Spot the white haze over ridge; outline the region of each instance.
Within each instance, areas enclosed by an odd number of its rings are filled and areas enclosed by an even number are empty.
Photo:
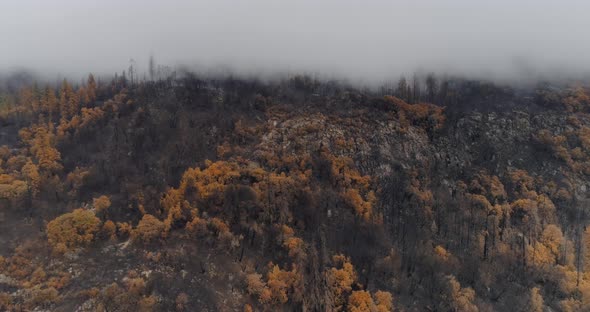
[[[73,0],[0,0],[0,72],[25,67],[39,73],[82,76],[89,72],[108,74],[127,69],[131,57],[145,71],[151,53],[159,64],[174,65],[184,64],[198,68],[213,68],[222,64],[239,72],[250,73],[304,72],[372,81],[378,81],[421,70],[499,79],[535,79],[541,76],[561,75],[580,76],[590,72],[590,1],[502,0],[489,1],[469,0],[362,1],[334,0],[315,1],[243,0],[180,1],[130,0],[77,1]]]

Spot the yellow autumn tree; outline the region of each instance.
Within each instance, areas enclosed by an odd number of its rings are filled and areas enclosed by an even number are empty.
[[[29,158],[27,162],[22,168],[21,171],[22,175],[26,178],[26,181],[28,185],[32,196],[35,197],[37,196],[40,190],[41,182],[41,177],[38,168]]]
[[[5,199],[9,201],[13,207],[18,205],[25,197],[29,189],[29,187],[25,181],[18,180],[10,175],[4,174],[0,174],[0,198]]]
[[[155,217],[149,214],[145,214],[137,226],[132,233],[132,238],[136,241],[141,241],[147,243],[153,241],[161,236],[165,229],[165,224],[161,221]]]
[[[376,308],[377,312],[390,312],[394,310],[393,307],[393,297],[391,293],[386,291],[377,291],[374,295],[374,299],[376,306]]]
[[[96,217],[92,211],[83,209],[77,209],[72,212],[64,214],[49,222],[47,226],[47,236],[49,244],[55,249],[59,251],[66,251],[72,248],[84,246],[88,244],[94,239],[95,235],[99,230],[101,221]]]
[[[273,265],[267,274],[267,283],[268,287],[271,292],[271,301],[277,304],[282,304],[286,303],[289,299],[289,293],[292,293],[293,289],[296,285],[298,281],[298,274],[296,270],[289,271],[280,269],[278,265]]]
[[[247,290],[250,295],[253,295],[258,297],[259,302],[263,304],[268,303],[271,299],[272,295],[270,290],[267,286],[265,281],[262,279],[262,275],[257,273],[247,274],[246,278]]]
[[[563,241],[564,237],[562,232],[560,228],[553,224],[549,224],[543,231],[541,237],[541,241],[547,248],[554,260],[556,264],[560,256],[561,245]]]
[[[86,93],[88,98],[88,102],[94,101],[96,99],[97,83],[93,75],[91,74],[89,74],[87,81],[86,89]]]
[[[358,291],[353,291],[348,299],[347,311],[352,312],[372,312],[376,310],[376,307],[371,296],[369,292],[362,290]]]
[[[369,220],[372,214],[372,209],[373,203],[376,199],[373,192],[369,192],[366,200],[362,198],[358,190],[353,188],[347,189],[344,194],[344,197],[348,204],[352,206],[357,216],[362,217],[365,221]]]
[[[297,261],[304,259],[306,256],[305,245],[304,241],[300,238],[295,236],[294,230],[290,227],[286,225],[281,225],[281,234],[279,237],[279,243],[288,250],[289,256],[293,259]]]
[[[62,118],[65,119],[69,118],[68,111],[68,96],[73,92],[71,86],[65,78],[62,82],[61,88],[59,90],[59,110]]]
[[[93,205],[97,212],[102,212],[109,208],[111,206],[111,202],[109,197],[105,195],[103,195],[101,196],[93,199]]]
[[[447,286],[448,298],[451,309],[455,311],[475,312],[479,311],[478,307],[474,304],[475,296],[475,291],[471,288],[463,288],[454,276],[447,276]]]
[[[36,126],[28,133],[25,131],[19,133],[22,139],[30,145],[30,150],[37,160],[40,170],[49,173],[54,173],[62,169],[60,152],[54,147],[54,135],[50,124],[49,128],[40,125]],[[29,140],[29,135],[31,136]]]
[[[102,232],[104,236],[105,237],[111,240],[115,240],[116,238],[116,226],[114,222],[110,220],[105,221],[102,228]]]
[[[539,292],[539,287],[535,287],[530,290],[530,294],[529,305],[528,311],[533,312],[543,312],[543,308],[544,304],[543,298]]]
[[[352,286],[356,281],[357,275],[349,258],[342,255],[335,255],[332,260],[335,267],[330,268],[326,273],[326,278],[329,290],[330,290],[334,299],[335,308],[338,309],[344,305],[346,295],[352,291]]]
[[[58,112],[59,108],[58,104],[58,100],[54,91],[53,88],[48,87],[47,89],[46,87],[46,97],[45,108],[50,114],[50,116],[52,116]]]

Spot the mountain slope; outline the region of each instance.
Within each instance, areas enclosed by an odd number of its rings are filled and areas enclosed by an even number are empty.
[[[25,87],[16,93],[4,89],[2,120],[0,207],[0,308],[9,310],[96,311],[228,311],[243,310],[451,311],[540,310],[545,306],[555,310],[585,310],[590,299],[590,281],[586,274],[589,233],[586,229],[590,139],[587,92],[584,88],[513,90],[482,82],[440,81],[440,88],[420,92],[406,87],[381,94],[332,82],[319,82],[302,76],[275,82],[228,78],[203,78],[189,73],[182,78],[132,83],[119,76],[105,83],[90,77],[86,83],[74,87],[66,81],[58,88]]]

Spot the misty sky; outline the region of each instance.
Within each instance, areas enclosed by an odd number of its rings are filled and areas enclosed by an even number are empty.
[[[151,53],[159,64],[175,65],[182,64],[207,68],[223,64],[239,71],[269,72],[286,71],[320,72],[325,75],[342,75],[349,78],[377,80],[419,70],[475,75],[490,75],[503,78],[559,71],[574,74],[590,72],[590,1],[501,0],[487,1],[469,0],[361,1],[333,0],[297,1],[219,0],[206,1],[104,0],[99,1],[65,0],[1,0],[0,5],[0,71],[24,66],[39,72],[53,74],[110,73],[127,69],[131,57],[145,69]]]

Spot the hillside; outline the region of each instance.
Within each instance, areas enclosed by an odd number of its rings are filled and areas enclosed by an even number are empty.
[[[0,311],[548,311],[590,311],[590,231],[588,221],[590,174],[590,90],[582,85],[522,87],[499,86],[489,82],[427,77],[422,81],[369,90],[334,81],[318,81],[302,75],[269,82],[243,78],[205,77],[188,73],[157,80],[127,79],[125,75],[100,80],[90,75],[85,83],[42,86],[31,79],[6,78],[0,89]]]

